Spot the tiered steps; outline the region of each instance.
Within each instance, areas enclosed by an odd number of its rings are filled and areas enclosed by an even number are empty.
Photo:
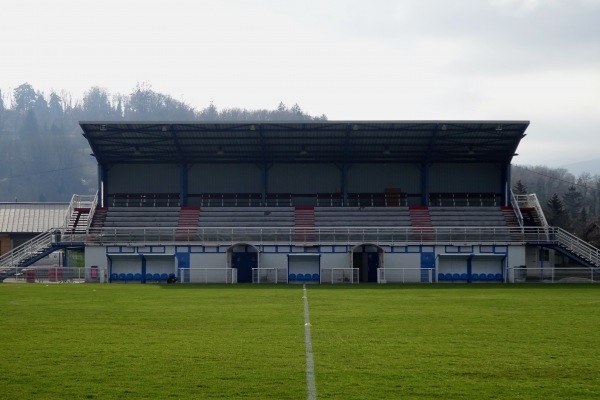
[[[524,226],[542,226],[542,224],[537,212],[535,208],[531,207],[532,208],[520,208],[520,210],[523,216],[523,222]]]
[[[429,212],[431,216],[432,226],[472,226],[483,227],[506,226],[505,217],[500,207],[472,207],[462,206],[450,207],[443,206],[439,207],[430,207]]]
[[[501,207],[504,218],[505,221],[507,226],[515,227],[519,227],[520,225],[514,209],[513,207],[509,206],[504,206],[506,207]]]
[[[73,208],[67,227],[68,232],[73,233],[85,233],[87,229],[88,223],[88,219],[90,212],[90,208],[80,207],[82,208]]]
[[[280,227],[290,228],[294,227],[294,207],[202,207],[198,220],[198,226],[202,228],[207,228],[211,227],[220,228],[226,227],[239,228],[252,227],[250,228],[265,227],[273,228]]]
[[[178,220],[176,232],[176,240],[188,240],[194,235],[195,237],[195,231],[197,227],[200,214],[200,207],[181,207]]]
[[[172,207],[109,207],[104,224],[105,228],[113,227],[118,228],[124,228],[128,227],[135,228],[154,228],[177,227],[179,216],[179,209]]]
[[[295,207],[294,213],[295,231],[296,232],[295,236],[297,241],[313,241],[315,237],[315,216],[314,207]]]
[[[409,212],[411,220],[411,224],[414,229],[415,239],[426,240],[428,241],[434,239],[434,232],[431,218],[428,206],[409,206]]]
[[[97,207],[94,213],[94,216],[91,223],[90,228],[90,233],[100,233],[101,229],[105,226],[104,225],[108,211],[108,207]]]
[[[501,207],[504,217],[507,226],[512,227],[520,227],[520,224],[516,214],[514,208],[510,206]],[[518,232],[511,232],[511,239],[517,241],[523,236]]]
[[[407,227],[411,225],[411,219],[409,214],[408,207],[375,207],[316,207],[314,218],[316,227],[401,227],[405,226]]]

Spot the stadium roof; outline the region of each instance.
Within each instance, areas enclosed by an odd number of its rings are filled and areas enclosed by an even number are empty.
[[[520,141],[524,136],[530,121],[306,121],[284,122],[179,122],[167,121],[145,122],[80,122],[84,137],[89,141],[93,154],[100,164],[129,163],[266,163],[297,162],[376,163],[435,163],[445,162],[452,163],[487,162],[510,163]]]
[[[69,209],[69,203],[0,203],[0,232],[5,233],[39,233],[44,232],[50,229],[63,226]]]

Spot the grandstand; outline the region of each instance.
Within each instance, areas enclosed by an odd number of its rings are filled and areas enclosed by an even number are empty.
[[[52,251],[61,246],[85,248],[85,266],[96,281],[127,283],[165,282],[171,275],[181,283],[382,283],[403,282],[488,284],[554,278],[554,254],[559,252],[580,263],[592,281],[600,263],[598,250],[563,230],[547,224],[535,195],[515,196],[511,193],[510,164],[530,122],[524,121],[342,121],[294,122],[98,122],[79,123],[98,164],[98,193],[92,196],[74,196],[67,212],[69,222],[52,228],[25,244],[10,251],[0,259],[6,277],[28,265],[32,255]]]

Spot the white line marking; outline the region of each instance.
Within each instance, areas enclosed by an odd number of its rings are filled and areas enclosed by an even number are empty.
[[[312,347],[311,334],[308,305],[308,301],[306,289],[306,285],[303,284],[304,313],[306,353],[306,370],[307,392],[307,400],[317,400],[317,395],[314,368],[314,364]]]

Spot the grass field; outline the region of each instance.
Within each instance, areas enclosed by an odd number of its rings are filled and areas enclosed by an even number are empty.
[[[307,399],[303,294],[301,286],[91,285],[0,284],[0,396],[4,399],[62,398],[93,399],[170,398],[192,399]],[[600,343],[597,336],[600,323],[600,286],[566,285],[511,286],[506,285],[362,286],[311,286],[307,289],[318,399],[565,399],[600,399]]]

